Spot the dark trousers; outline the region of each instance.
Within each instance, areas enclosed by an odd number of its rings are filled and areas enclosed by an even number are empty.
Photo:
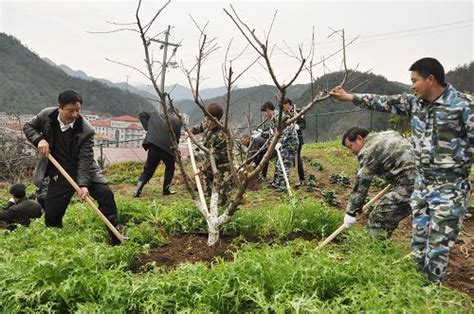
[[[305,177],[303,165],[303,161],[301,157],[302,144],[302,140],[300,138],[300,144],[298,145],[297,154],[297,162],[298,176],[300,181],[304,181],[305,179]]]
[[[147,159],[145,163],[143,172],[140,176],[139,181],[143,182],[143,186],[151,179],[157,167],[162,160],[165,165],[165,171],[164,178],[163,191],[169,190],[174,175],[175,167],[175,159],[173,155],[155,145],[150,144],[148,150]]]
[[[49,184],[44,206],[45,214],[45,222],[48,227],[62,227],[62,220],[71,198],[76,192],[63,176],[58,176],[57,180],[51,179]],[[113,225],[117,225],[117,209],[113,193],[107,184],[99,183],[93,183],[88,186],[90,196],[98,202],[99,208],[104,215]]]

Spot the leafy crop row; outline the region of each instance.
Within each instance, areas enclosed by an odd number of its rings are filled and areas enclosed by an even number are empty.
[[[24,312],[147,312],[151,313],[180,311],[199,312],[352,312],[365,311],[416,312],[473,311],[473,302],[465,295],[439,286],[428,286],[409,261],[399,262],[405,252],[388,241],[373,240],[364,230],[349,230],[339,241],[322,251],[316,251],[317,241],[296,240],[285,244],[246,244],[234,253],[234,261],[217,260],[212,266],[201,264],[183,264],[171,272],[157,267],[146,273],[134,274],[128,269],[136,254],[147,250],[151,245],[165,243],[168,237],[177,232],[204,230],[204,223],[191,202],[183,202],[165,207],[155,202],[134,201],[119,199],[118,203],[122,219],[131,240],[119,247],[111,247],[104,242],[107,236],[102,224],[84,204],[76,203],[67,211],[64,229],[45,228],[43,221],[36,221],[28,228],[20,227],[17,231],[0,235],[0,311],[9,313]],[[274,235],[283,237],[295,231],[309,232],[319,238],[326,236],[337,227],[342,215],[319,203],[309,200],[286,202],[257,210],[241,210],[223,231],[229,235]]]

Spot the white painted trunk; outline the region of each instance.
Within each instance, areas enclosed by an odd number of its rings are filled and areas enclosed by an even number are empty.
[[[212,246],[216,244],[219,240],[219,226],[217,222],[218,221],[213,219],[209,219],[207,220],[208,230],[208,246]]]

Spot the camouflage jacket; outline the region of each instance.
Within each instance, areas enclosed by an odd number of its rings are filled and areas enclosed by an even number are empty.
[[[229,166],[229,162],[227,154],[227,150],[226,139],[224,132],[220,129],[216,127],[212,129],[207,128],[204,126],[204,122],[202,122],[190,129],[191,133],[196,134],[203,133],[203,145],[207,148],[213,148],[214,156],[217,168],[221,168]],[[206,155],[206,166],[210,166],[210,162]]]
[[[261,125],[259,129],[256,130],[261,133],[261,137],[265,139],[267,139],[271,137],[273,132],[271,126],[272,128],[272,124],[271,119],[266,119]]]
[[[375,175],[382,178],[391,183],[394,187],[398,184],[406,184],[411,181],[405,179],[408,177],[412,178],[411,187],[414,183],[416,169],[414,159],[413,148],[410,142],[395,131],[386,131],[384,132],[369,134],[365,139],[364,145],[358,153],[359,167],[356,177],[354,187],[350,196],[346,211],[348,214],[354,215],[362,209],[372,180]]]
[[[387,96],[355,94],[353,103],[363,108],[380,111],[389,112],[401,115],[408,116],[411,120],[412,137],[414,146],[416,164],[419,172],[430,176],[434,175],[438,178],[450,179],[454,177],[467,177],[469,173],[472,162],[474,138],[474,104],[471,96],[456,91],[451,85],[447,84],[444,92],[432,103],[422,99],[418,99],[413,95],[402,94],[402,95]]]
[[[284,128],[281,136],[278,142],[282,144],[282,149],[287,149],[291,151],[296,151],[299,144],[298,134],[295,127],[296,123],[292,123],[294,124],[289,125]],[[278,121],[279,111],[275,110],[271,120],[271,129],[275,130],[278,125]],[[290,112],[283,112],[282,117],[282,121],[286,121],[292,117],[294,113]]]

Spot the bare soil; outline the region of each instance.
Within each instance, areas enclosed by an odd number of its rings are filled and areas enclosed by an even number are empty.
[[[207,233],[182,233],[174,235],[166,245],[154,248],[147,253],[139,254],[130,267],[133,272],[140,272],[147,271],[151,265],[163,266],[168,269],[173,269],[183,262],[192,263],[203,262],[210,265],[219,258],[229,261],[233,259],[233,253],[246,243],[282,243],[300,238],[307,240],[316,239],[313,235],[305,233],[299,232],[288,235],[285,239],[278,239],[272,235],[261,238],[252,238],[221,236],[219,241],[213,248],[207,245]]]

